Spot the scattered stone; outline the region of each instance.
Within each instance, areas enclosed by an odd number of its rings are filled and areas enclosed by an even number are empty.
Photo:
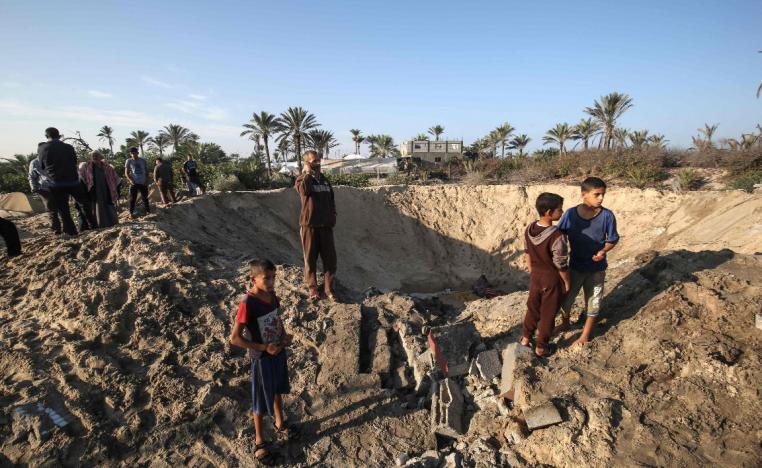
[[[461,322],[454,324],[437,327],[433,327],[429,336],[429,340],[435,360],[440,366],[444,363],[443,371],[447,377],[454,377],[465,375],[468,371],[468,358],[470,348],[479,338],[473,323],[469,322]],[[440,357],[442,361],[440,364]]]
[[[464,431],[463,420],[464,399],[460,388],[456,381],[450,378],[446,378],[439,383],[437,390],[432,398],[431,416],[432,432],[446,436],[456,438],[460,436]]]
[[[485,381],[489,381],[501,373],[501,365],[499,356],[497,350],[492,349],[479,353],[474,361],[479,372],[480,377]]]
[[[496,401],[498,411],[501,416],[505,416],[509,414],[510,413],[510,409],[505,399],[499,396],[496,398],[497,402]]]
[[[501,458],[504,466],[511,467],[517,467],[524,466],[515,451],[505,448],[500,451]]]
[[[456,452],[452,452],[444,458],[442,468],[462,468],[462,457],[460,453]]]
[[[517,371],[521,371],[525,367],[531,365],[532,351],[527,347],[523,346],[515,342],[509,344],[504,350],[502,354],[502,366],[500,392],[500,396],[505,398],[514,399],[514,384]]]
[[[756,313],[756,328],[762,330],[762,313]]]
[[[515,421],[511,420],[506,427],[503,434],[508,444],[514,445],[520,443],[525,437],[524,432],[519,424]]]
[[[410,458],[407,452],[402,452],[404,453],[400,453],[395,459],[395,462],[397,466],[403,466]]]
[[[530,431],[546,427],[560,423],[563,421],[558,410],[552,402],[549,401],[542,404],[528,409],[523,412],[526,423]]]
[[[440,456],[438,452],[434,450],[430,450],[425,452],[420,456],[409,460],[404,466],[408,467],[419,468],[437,468],[440,463]]]
[[[407,389],[411,387],[412,383],[408,375],[408,368],[405,366],[399,366],[395,371],[393,375],[393,384],[395,389]]]
[[[429,372],[434,368],[433,359],[431,351],[427,350],[417,356],[413,363],[413,374],[415,382],[415,389],[416,393],[423,393],[427,391],[430,384]]]

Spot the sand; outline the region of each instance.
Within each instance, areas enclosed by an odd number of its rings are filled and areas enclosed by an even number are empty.
[[[430,434],[427,395],[393,388],[389,374],[370,365],[376,352],[367,340],[379,330],[390,339],[391,368],[408,363],[397,339],[396,324],[440,325],[460,320],[474,322],[484,347],[498,349],[516,338],[524,310],[527,278],[521,253],[523,228],[534,216],[531,201],[544,190],[562,194],[568,207],[579,199],[576,187],[556,186],[337,188],[340,295],[348,302],[363,304],[357,348],[331,349],[333,328],[344,330],[343,316],[326,303],[308,304],[302,284],[298,240],[298,198],[293,190],[216,194],[194,199],[141,219],[63,241],[49,238],[44,214],[18,221],[26,255],[5,261],[0,277],[0,464],[62,465],[153,465],[230,466],[254,464],[248,369],[244,352],[228,344],[232,314],[245,286],[242,267],[246,259],[265,255],[280,265],[277,283],[286,325],[297,337],[288,362],[294,374],[287,409],[290,418],[303,424],[304,443],[280,443],[279,450],[290,465],[387,466],[403,451],[413,457],[438,446],[441,455],[458,452],[467,464],[524,462],[559,466],[600,465],[639,466],[757,466],[762,462],[760,404],[762,332],[753,325],[761,304],[762,198],[740,192],[663,193],[652,190],[612,189],[605,202],[618,215],[621,244],[611,254],[602,333],[583,349],[565,349],[578,330],[559,336],[560,351],[530,372],[534,399],[552,399],[561,410],[564,423],[528,434],[521,427],[521,412],[499,413],[494,399],[476,404],[474,392],[490,392],[494,384],[460,379],[467,396],[467,434],[444,445]],[[411,299],[407,293],[466,289],[482,273],[511,295],[454,306],[435,299]],[[359,375],[319,376],[326,359],[358,359]],[[505,440],[505,429],[519,424],[522,440]],[[370,299],[360,293],[370,286],[390,292]],[[55,411],[66,423],[59,428],[43,409]]]

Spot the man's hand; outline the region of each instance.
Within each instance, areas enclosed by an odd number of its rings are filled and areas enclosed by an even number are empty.
[[[605,251],[602,250],[598,252],[592,257],[592,259],[594,262],[598,262],[602,261],[605,257]]]
[[[276,355],[280,353],[281,349],[281,347],[280,347],[275,344],[268,344],[265,349],[266,352],[271,355]]]
[[[564,294],[568,294],[568,293],[570,290],[570,283],[567,281],[562,281],[563,286],[563,290]]]

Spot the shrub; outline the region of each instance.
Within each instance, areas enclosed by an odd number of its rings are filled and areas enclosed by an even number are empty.
[[[675,180],[675,188],[680,191],[697,190],[702,184],[702,178],[695,169],[685,168],[677,172]]]
[[[385,180],[384,184],[391,185],[408,185],[413,182],[413,178],[408,174],[404,172],[398,172],[388,176]]]
[[[749,193],[753,192],[756,184],[762,183],[762,169],[751,169],[732,176],[728,184],[730,188],[743,190]]]
[[[246,188],[235,174],[227,174],[219,177],[215,179],[212,186],[215,190],[224,191],[235,191],[242,190]]]
[[[350,186],[360,188],[370,186],[370,176],[366,174],[340,174],[336,175],[332,174],[325,174],[330,183],[335,186],[343,185],[346,186]]]

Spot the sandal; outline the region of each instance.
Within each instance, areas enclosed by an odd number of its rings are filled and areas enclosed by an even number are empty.
[[[329,301],[335,304],[336,303],[338,303],[338,300],[335,294],[333,293],[327,293],[326,296]]]
[[[317,301],[320,299],[320,295],[319,291],[315,290],[309,290],[308,296],[308,300],[311,301]]]
[[[273,420],[273,427],[276,433],[277,434],[285,436],[290,441],[299,439],[301,435],[298,429],[294,426],[292,426],[285,422],[283,422],[279,428]]]
[[[271,452],[269,449],[270,444],[268,442],[264,442],[255,445],[255,456],[257,460],[262,464],[266,466],[276,466],[278,463],[278,456]],[[261,451],[263,452],[258,455],[256,454]]]

